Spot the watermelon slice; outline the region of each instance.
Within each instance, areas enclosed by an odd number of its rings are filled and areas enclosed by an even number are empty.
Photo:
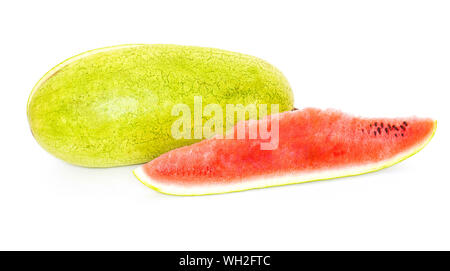
[[[301,110],[280,113],[259,121],[245,121],[246,139],[222,139],[217,136],[192,145],[170,151],[136,169],[134,173],[139,180],[149,187],[163,193],[177,195],[198,195],[213,194],[300,183],[361,174],[376,171],[393,165],[411,156],[420,150],[431,140],[436,128],[436,121],[426,118],[362,118],[349,115],[336,110],[323,110],[309,108]],[[262,149],[261,144],[270,141],[265,137],[249,138],[249,132],[255,125],[261,129],[263,121],[270,130],[278,120],[279,130],[278,146],[272,150]],[[233,132],[236,136],[238,124],[236,125]]]

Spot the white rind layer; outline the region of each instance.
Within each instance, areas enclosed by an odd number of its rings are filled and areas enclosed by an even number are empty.
[[[436,122],[433,131],[425,140],[414,147],[389,159],[380,162],[357,166],[327,170],[319,170],[309,173],[300,173],[288,174],[280,176],[265,176],[238,181],[228,184],[219,184],[207,183],[195,185],[184,185],[175,183],[171,184],[163,181],[162,182],[152,178],[144,172],[143,166],[136,168],[133,172],[136,177],[145,185],[161,193],[172,195],[188,196],[218,194],[242,191],[254,189],[303,183],[329,179],[359,175],[380,170],[389,167],[402,161],[415,154],[425,147],[434,135],[436,127]]]

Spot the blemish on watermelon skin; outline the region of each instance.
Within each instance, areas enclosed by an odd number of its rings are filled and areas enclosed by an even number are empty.
[[[161,183],[174,184],[185,186],[198,185],[239,183],[255,177],[268,175],[305,174],[358,166],[389,161],[399,155],[412,150],[429,139],[435,130],[435,122],[431,119],[423,119],[414,117],[399,119],[374,119],[354,117],[336,110],[323,110],[311,108],[293,111],[279,114],[275,116],[279,121],[279,147],[275,150],[260,150],[260,143],[265,140],[259,139],[252,139],[237,140],[213,138],[188,146],[173,150],[144,165],[143,169],[147,175]],[[401,134],[387,132],[387,128],[398,131],[397,125],[407,121],[409,127]],[[380,122],[388,125],[384,134],[379,126]],[[246,127],[248,132],[248,125],[258,125],[259,122],[246,122]],[[374,136],[365,134],[364,130],[373,131]],[[371,126],[378,127],[371,130]]]

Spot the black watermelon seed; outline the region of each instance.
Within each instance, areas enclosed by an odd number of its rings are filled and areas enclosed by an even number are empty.
[[[378,123],[376,121],[374,124],[376,128],[378,124]]]
[[[407,122],[405,121],[402,123],[406,126],[408,126]]]
[[[381,130],[379,126],[377,129],[377,130],[379,134],[381,134]]]
[[[397,137],[397,134],[395,134],[395,137]]]
[[[382,122],[381,124],[381,128],[384,128],[384,124]]]
[[[385,131],[388,135],[389,133],[389,132],[388,128],[385,128]]]
[[[402,124],[400,127],[404,132],[405,128]]]
[[[391,131],[391,127],[392,128],[390,124],[388,124],[389,131],[390,129]]]
[[[370,124],[370,128],[372,128],[372,124]]]
[[[402,132],[401,136],[403,137],[404,135]]]
[[[399,130],[394,124],[393,128],[397,131]]]
[[[376,137],[376,132],[375,131],[373,132]]]

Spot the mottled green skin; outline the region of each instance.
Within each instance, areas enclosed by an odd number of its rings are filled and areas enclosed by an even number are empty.
[[[108,167],[144,163],[172,149],[199,141],[194,139],[188,140],[175,140],[171,135],[171,124],[179,117],[170,115],[173,105],[180,103],[188,104],[193,112],[194,96],[203,96],[203,106],[209,103],[228,104],[280,104],[280,111],[290,110],[293,105],[293,94],[285,77],[275,68],[261,59],[237,53],[215,49],[198,47],[170,45],[125,45],[90,51],[65,61],[53,69],[39,81],[29,98],[27,110],[29,123],[34,136],[42,147],[57,157],[73,164],[90,167]]]

